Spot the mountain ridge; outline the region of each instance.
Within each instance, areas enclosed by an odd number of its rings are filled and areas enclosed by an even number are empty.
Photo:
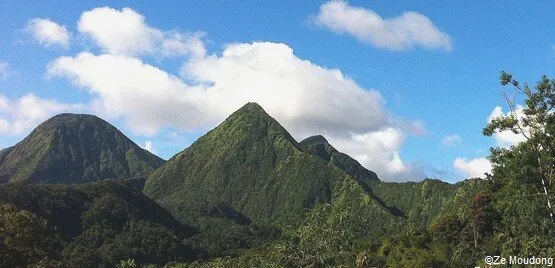
[[[299,143],[303,148],[307,152],[317,156],[325,160],[330,164],[339,168],[356,179],[365,182],[379,179],[376,173],[362,166],[359,162],[348,155],[337,150],[328,142],[326,138],[321,135],[314,135],[303,140]]]
[[[304,153],[298,143],[276,120],[271,117],[256,103],[247,103],[218,126],[200,138],[189,147],[176,155],[149,176],[145,186],[145,193],[153,198],[163,202],[172,202],[170,196],[178,197],[181,193],[188,197],[187,202],[202,206],[208,200],[213,205],[221,201],[232,204],[240,212],[248,216],[260,219],[281,218],[292,211],[277,211],[294,207],[300,212],[303,207],[309,207],[321,200],[330,200],[331,196],[329,190],[331,181],[325,176],[318,177],[313,174],[332,172],[337,176],[342,176],[340,171],[325,165],[321,159]],[[299,188],[286,190],[279,187],[285,180]],[[308,180],[292,180],[303,176],[307,178],[313,178],[320,183],[307,183]],[[205,194],[201,197],[195,193],[200,190]],[[292,172],[296,174],[293,178],[286,172]],[[297,196],[289,199],[285,196]],[[188,204],[189,209],[195,205]],[[280,206],[281,202],[288,205]],[[280,200],[275,203],[271,200]],[[246,187],[249,191],[243,191]]]

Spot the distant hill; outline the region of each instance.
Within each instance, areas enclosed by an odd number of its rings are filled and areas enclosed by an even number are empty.
[[[75,114],[60,114],[42,123],[20,142],[14,146],[0,151],[0,183],[24,181],[34,183],[80,183],[96,181],[104,179],[119,179],[145,176],[162,164],[164,160],[141,148],[113,126],[107,122],[93,115]]]

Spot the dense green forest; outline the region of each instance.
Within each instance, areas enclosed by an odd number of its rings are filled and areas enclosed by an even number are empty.
[[[484,136],[507,130],[525,135],[526,141],[507,148],[492,148],[490,158],[494,170],[484,179],[469,179],[455,184],[429,179],[418,182],[396,183],[380,181],[377,175],[349,156],[337,150],[322,136],[314,136],[298,142],[256,103],[248,103],[186,149],[164,162],[139,147],[105,121],[90,116],[62,115],[46,121],[16,146],[0,151],[0,177],[5,183],[0,186],[0,267],[160,267],[471,267],[485,264],[484,256],[554,257],[555,253],[554,215],[551,207],[555,154],[555,116],[552,111],[555,104],[555,81],[543,76],[534,88],[520,83],[504,71],[501,75],[501,84],[524,96],[524,115],[517,119],[512,98],[506,99],[513,113],[493,120],[483,130]]]

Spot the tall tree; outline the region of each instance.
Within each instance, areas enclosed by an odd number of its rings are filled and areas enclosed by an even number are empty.
[[[527,83],[520,83],[510,74],[503,71],[500,76],[500,83],[504,86],[512,86],[514,93],[503,92],[504,97],[510,109],[509,113],[493,119],[483,130],[483,134],[489,136],[506,130],[521,135],[526,139],[522,143],[506,148],[493,148],[490,158],[494,165],[493,173],[498,176],[490,176],[490,179],[495,179],[494,183],[503,184],[508,183],[498,180],[512,180],[524,183],[535,184],[544,196],[549,213],[549,217],[553,218],[553,211],[551,205],[551,196],[549,192],[554,180],[555,172],[555,115],[553,111],[555,107],[555,80],[551,79],[544,75],[532,89]],[[516,105],[516,95],[524,95],[524,104],[521,108]]]

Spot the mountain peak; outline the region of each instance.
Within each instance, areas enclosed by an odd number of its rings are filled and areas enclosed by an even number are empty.
[[[218,126],[209,132],[205,137],[201,137],[195,144],[209,137],[218,137],[219,140],[225,140],[229,142],[234,141],[239,141],[248,144],[266,138],[274,139],[275,138],[283,138],[287,140],[296,147],[298,147],[298,143],[280,123],[272,117],[258,104],[253,102],[249,102],[233,113]]]
[[[52,120],[56,120],[63,119],[65,120],[73,118],[81,119],[84,118],[92,118],[101,120],[103,120],[95,115],[89,114],[65,113],[61,113],[59,114],[54,116],[46,121],[45,122],[51,121]]]
[[[108,124],[109,126],[109,123],[102,119],[94,115],[88,114],[63,113],[62,113],[50,118],[40,124],[35,130],[39,130],[45,128],[54,128],[62,126],[66,126],[76,124],[103,124],[101,125]]]
[[[290,215],[311,207],[318,203],[329,201],[334,183],[347,175],[328,165],[320,159],[302,151],[297,141],[273,118],[269,115],[256,103],[247,103],[218,126],[199,139],[189,147],[172,158],[149,176],[144,188],[146,194],[169,207],[176,208],[172,211],[183,218],[210,210],[222,204],[245,216],[254,222],[291,219]],[[187,200],[186,204],[182,204],[180,200]]]
[[[252,111],[261,111],[265,112],[264,110],[258,103],[254,102],[248,102],[238,110],[239,111],[245,109]]]
[[[162,164],[163,160],[143,149],[134,143],[114,126],[95,115],[63,113],[55,116],[42,123],[20,142],[7,150],[3,150],[0,157],[0,182],[19,181],[58,183],[65,183],[88,182],[104,179],[127,178],[145,175]]]
[[[308,144],[306,145],[313,144],[329,144],[329,143],[325,137],[321,135],[315,135],[304,139],[304,140],[301,141],[302,144]]]
[[[256,117],[257,118],[265,118],[265,120],[274,120],[271,116],[267,114],[265,110],[258,104],[254,102],[248,102],[240,108],[230,115],[226,121],[233,120],[240,117],[246,116],[250,118]]]
[[[379,180],[377,176],[374,172],[367,169],[356,160],[349,156],[337,150],[321,135],[314,135],[303,140],[299,143],[303,150],[324,160],[330,164],[339,168],[359,181],[364,182]]]

